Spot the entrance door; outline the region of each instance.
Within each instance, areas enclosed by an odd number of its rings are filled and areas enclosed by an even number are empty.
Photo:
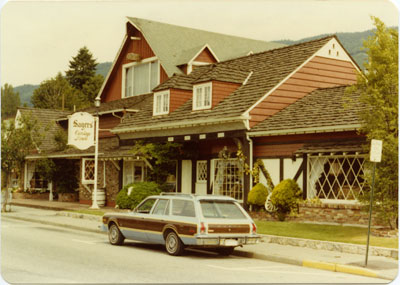
[[[196,186],[195,192],[196,194],[201,195],[207,195],[207,161],[205,160],[201,160],[197,161],[197,168],[196,181],[195,188]]]

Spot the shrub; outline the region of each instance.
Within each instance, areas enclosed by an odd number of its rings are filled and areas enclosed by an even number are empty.
[[[271,197],[271,201],[273,205],[277,208],[277,213],[279,221],[284,221],[287,214],[291,212],[293,209],[297,209],[299,200],[301,196],[302,191],[298,185],[293,179],[287,179],[280,182],[273,190]]]
[[[268,194],[268,190],[262,183],[258,183],[251,189],[248,195],[248,204],[259,206],[263,206],[265,204],[266,198]]]
[[[116,198],[116,203],[120,209],[133,209],[144,199],[149,196],[159,194],[161,191],[158,185],[154,182],[141,182],[137,183],[134,183],[124,186],[122,190],[118,194]],[[128,188],[133,187],[132,191],[128,196]]]

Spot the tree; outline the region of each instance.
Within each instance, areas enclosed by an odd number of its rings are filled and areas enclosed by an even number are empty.
[[[37,108],[58,109],[66,109],[73,110],[74,106],[79,108],[81,103],[77,92],[62,75],[61,73],[58,73],[56,77],[43,81],[37,89],[35,89],[33,95],[31,99],[32,104]]]
[[[1,89],[1,114],[2,118],[8,117],[9,116],[13,116],[16,114],[17,110],[21,103],[19,93],[14,91],[14,89],[12,85],[6,83]]]
[[[66,77],[70,84],[75,88],[81,91],[83,87],[95,74],[97,63],[92,54],[85,45],[79,50],[77,55],[69,62],[69,70],[66,71]]]
[[[366,134],[368,143],[368,152],[371,139],[378,139],[383,141],[382,162],[377,164],[373,206],[374,211],[382,218],[387,221],[392,229],[396,225],[398,214],[398,33],[396,29],[387,28],[383,22],[375,17],[371,17],[376,27],[375,34],[367,39],[364,43],[364,48],[367,52],[368,60],[365,64],[365,73],[358,76],[356,84],[349,88],[347,92],[360,92],[360,101],[365,104],[366,108],[360,112],[361,126],[360,132]],[[366,180],[370,183],[372,174],[372,164],[367,162]],[[359,197],[360,201],[366,204],[369,203],[369,189],[367,189],[364,194]]]
[[[82,101],[81,107],[86,107],[93,106],[93,103],[103,83],[104,79],[103,75],[98,74],[88,79],[88,81],[82,86],[82,90],[80,92],[80,97],[81,103]]]
[[[28,115],[22,115],[17,128],[14,121],[8,123],[2,122],[1,143],[1,169],[7,181],[5,192],[5,200],[1,210],[6,211],[8,192],[11,182],[11,174],[13,170],[21,171],[26,156],[33,150],[37,149],[40,145],[43,136],[37,126],[37,121]]]

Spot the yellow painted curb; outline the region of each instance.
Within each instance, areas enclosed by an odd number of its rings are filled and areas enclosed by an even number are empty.
[[[307,267],[319,269],[333,271],[335,271],[335,264],[333,263],[322,262],[307,260],[303,260],[303,264],[301,264],[305,267]]]
[[[378,277],[378,274],[370,270],[363,268],[352,266],[346,265],[336,264],[336,271],[339,272],[354,274],[361,275],[369,277]]]

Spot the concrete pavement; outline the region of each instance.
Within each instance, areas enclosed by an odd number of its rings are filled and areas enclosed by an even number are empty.
[[[238,256],[253,258],[314,268],[325,270],[341,272],[371,277],[375,277],[393,281],[397,275],[399,266],[398,260],[390,257],[378,256],[369,256],[368,266],[364,268],[365,255],[318,249],[288,245],[279,244],[271,242],[263,242],[256,245],[246,246],[236,249],[234,254]],[[28,200],[13,200],[12,212],[1,214],[5,217],[51,225],[92,232],[102,233],[99,228],[101,221],[101,217],[97,216],[70,212],[65,212],[69,210],[88,209],[89,206],[76,203],[65,203],[44,201]],[[112,208],[102,208],[102,210],[116,211]],[[271,241],[269,237],[264,237],[263,241]]]

